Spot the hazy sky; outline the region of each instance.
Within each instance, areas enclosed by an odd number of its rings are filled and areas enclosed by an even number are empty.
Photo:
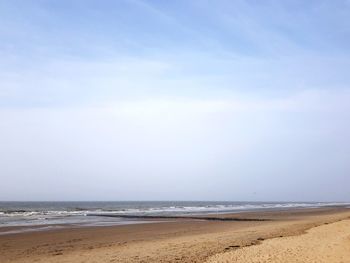
[[[332,1],[256,1],[147,1],[143,0],[97,1],[30,1],[0,0],[0,200],[239,200],[350,201],[350,1]]]

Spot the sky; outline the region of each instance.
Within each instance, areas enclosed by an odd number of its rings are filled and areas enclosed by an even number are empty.
[[[221,200],[244,201],[350,201],[350,73],[350,1],[315,1],[200,0],[152,1],[144,0],[94,1],[38,0],[34,1],[0,0],[0,200]]]

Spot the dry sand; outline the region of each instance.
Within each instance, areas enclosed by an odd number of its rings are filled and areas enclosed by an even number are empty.
[[[262,244],[246,247],[211,257],[206,263],[221,263],[234,262],[257,263],[313,263],[343,263],[350,262],[350,220],[345,220],[335,223],[324,225],[310,229],[306,234],[295,236],[270,239],[262,242]]]
[[[310,253],[305,256],[312,257],[314,261],[297,261],[286,261],[284,254],[293,253],[302,253],[304,244],[310,247],[319,246],[319,240],[323,237],[322,244],[330,243],[335,254],[341,253],[343,244],[349,244],[342,241],[349,233],[348,221],[338,221],[350,218],[350,210],[342,208],[326,208],[322,209],[306,209],[275,212],[246,213],[221,216],[220,217],[231,217],[269,219],[269,221],[230,221],[180,220],[168,222],[106,227],[73,228],[50,231],[36,232],[6,235],[0,235],[0,263],[19,262],[27,263],[36,262],[52,263],[57,262],[83,263],[122,262],[202,262],[210,261],[211,262],[235,262],[230,260],[239,254],[235,253],[251,253],[249,249],[258,249],[263,246],[269,246],[270,250],[263,249],[255,255],[261,255],[265,251],[278,257],[283,255],[283,262],[342,262],[329,260],[321,261]],[[320,258],[331,254],[326,244],[315,252]],[[280,240],[291,240],[291,242],[272,249],[270,242],[278,244]],[[310,237],[309,244],[302,238],[322,229],[318,237]],[[279,261],[263,261],[259,258],[254,261],[250,261],[246,258],[237,262],[281,262]],[[294,237],[271,239],[281,236],[294,236]],[[312,227],[308,235],[303,234]],[[259,245],[261,239],[266,239]],[[312,228],[321,225],[321,228]],[[306,253],[310,249],[304,249]],[[0,228],[0,232],[5,230]]]

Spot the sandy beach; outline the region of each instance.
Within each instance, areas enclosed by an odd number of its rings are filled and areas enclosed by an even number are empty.
[[[246,247],[222,254],[215,255],[207,261],[207,263],[244,262],[250,263],[279,262],[298,262],[302,263],[316,262],[320,263],[339,262],[350,262],[350,219],[312,228],[305,233],[297,236],[276,238],[264,241],[260,245]]]
[[[211,215],[211,217],[239,219],[250,219],[246,221],[225,221],[189,219],[169,219],[159,223],[152,223],[132,225],[76,228],[67,228],[54,230],[0,235],[0,262],[75,262],[168,262],[346,262],[349,249],[350,211],[344,208],[320,208],[316,209],[296,209],[276,212],[249,212],[237,214],[217,215]],[[300,261],[295,261],[295,256]],[[2,229],[0,231],[10,230]]]

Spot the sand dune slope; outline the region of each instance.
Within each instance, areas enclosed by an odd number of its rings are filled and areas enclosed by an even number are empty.
[[[350,220],[344,220],[335,223],[324,225],[311,229],[304,234],[297,236],[277,238],[263,241],[261,244],[234,250],[222,254],[218,254],[210,258],[206,263],[240,262],[243,263],[262,263],[266,262],[273,263],[281,262],[286,263],[336,263],[350,263]]]

